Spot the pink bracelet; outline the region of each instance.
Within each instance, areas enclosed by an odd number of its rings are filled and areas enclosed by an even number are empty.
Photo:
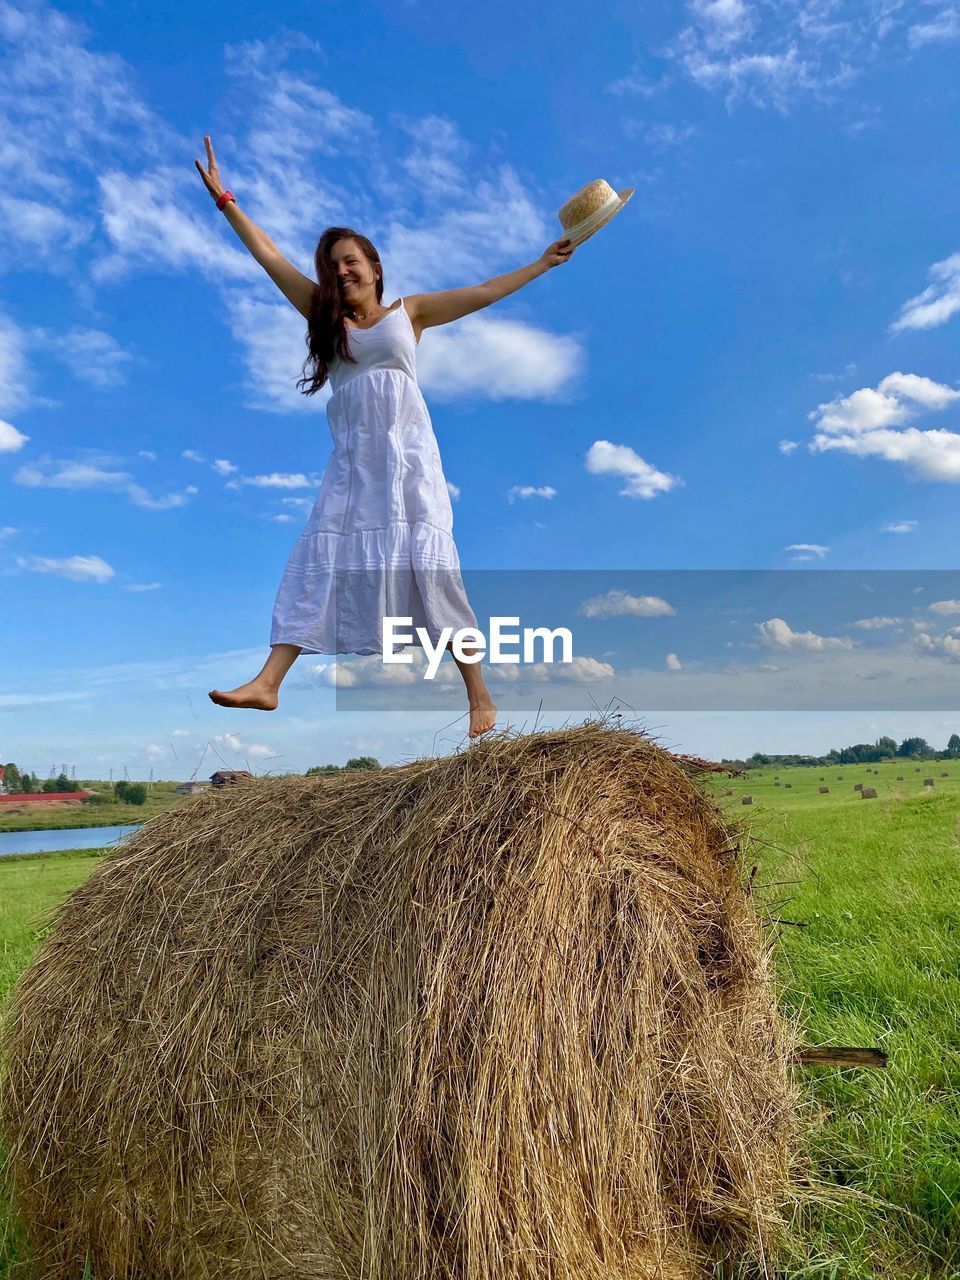
[[[226,190],[222,194],[216,201],[216,205],[217,209],[222,211],[227,203],[231,200],[235,202],[235,198],[230,190]]]

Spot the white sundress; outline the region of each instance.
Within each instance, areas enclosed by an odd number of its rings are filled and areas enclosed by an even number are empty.
[[[385,616],[412,617],[413,645],[420,645],[415,629],[422,626],[436,645],[443,627],[477,627],[460,575],[460,562],[453,536],[452,508],[431,419],[416,378],[416,335],[402,297],[399,304],[368,329],[348,326],[348,343],[357,364],[334,357],[328,368],[333,393],[326,407],[333,445],[316,501],[303,531],[291,550],[275,599],[269,644],[290,643],[307,653],[382,653],[382,620]]]

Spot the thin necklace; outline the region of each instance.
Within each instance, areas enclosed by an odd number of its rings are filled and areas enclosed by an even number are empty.
[[[366,315],[357,311],[356,308],[353,308],[354,317],[358,318],[361,320],[367,318]]]

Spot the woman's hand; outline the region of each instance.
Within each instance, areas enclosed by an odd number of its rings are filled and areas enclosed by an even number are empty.
[[[218,199],[226,189],[221,182],[210,138],[205,135],[204,140],[206,148],[209,169],[205,170],[199,160],[194,160],[207,189],[213,199]]]
[[[551,268],[569,260],[576,247],[571,244],[570,240],[565,238],[554,242],[545,250],[541,257],[541,261]]]

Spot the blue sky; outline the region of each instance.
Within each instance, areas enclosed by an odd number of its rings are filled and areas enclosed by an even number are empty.
[[[290,259],[307,272],[324,226],[350,222],[372,238],[385,262],[385,298],[476,283],[534,260],[562,233],[555,211],[591,178],[637,189],[625,210],[563,264],[490,308],[423,335],[417,363],[454,500],[455,536],[465,570],[602,571],[603,588],[626,594],[634,570],[949,570],[955,566],[960,475],[960,146],[960,8],[949,3],[767,4],[719,0],[654,5],[359,3],[348,6],[45,5],[0,3],[0,657],[0,756],[46,773],[52,760],[101,777],[112,767],[179,779],[226,765],[280,771],[369,752],[388,762],[462,746],[466,723],[455,691],[448,712],[338,711],[331,659],[301,657],[284,685],[277,713],[233,712],[210,704],[205,691],[247,680],[266,658],[271,606],[286,557],[309,512],[330,448],[324,400],[297,393],[305,326],[214,208],[193,165],[210,133],[225,184]],[[648,711],[633,707],[667,745],[711,755],[827,748],[850,741],[920,732],[940,746],[960,724],[960,710]],[[960,588],[926,597],[940,608],[871,628],[874,649],[889,639],[893,671],[915,659],[947,686],[960,658]],[[802,595],[748,621],[781,664],[824,651],[817,614]],[[638,691],[630,671],[588,643],[586,676],[566,681],[568,719]],[[658,667],[679,673],[704,646],[679,613]],[[530,724],[537,709],[501,691],[501,723]],[[847,627],[884,615],[852,601]],[[651,615],[629,604],[623,614],[648,629]]]

